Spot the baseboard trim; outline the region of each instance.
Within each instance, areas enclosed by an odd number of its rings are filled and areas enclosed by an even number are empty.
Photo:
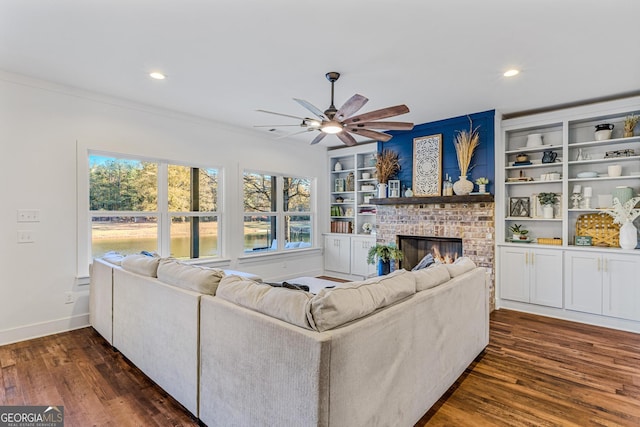
[[[87,313],[45,322],[36,323],[15,328],[0,331],[0,345],[4,345],[18,342],[58,333],[65,332],[86,327],[90,325],[89,318],[89,313]]]

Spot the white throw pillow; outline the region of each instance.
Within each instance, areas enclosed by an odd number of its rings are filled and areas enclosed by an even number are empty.
[[[415,276],[416,284],[416,291],[418,292],[432,288],[450,280],[451,277],[448,268],[443,264],[434,265],[427,268],[425,268],[410,272]]]
[[[157,272],[157,276],[160,281],[175,286],[205,294],[215,295],[219,283],[221,279],[225,274],[221,269],[185,264],[172,259],[162,259],[159,264]]]
[[[124,257],[124,255],[114,251],[110,251],[103,255],[102,259],[107,262],[116,265],[120,266]]]
[[[152,257],[140,254],[132,254],[124,257],[121,263],[123,269],[142,275],[152,277],[157,277],[157,271],[160,259],[157,257]]]
[[[402,269],[385,276],[375,277],[364,281],[344,283],[339,285],[332,289],[321,289],[311,302],[311,311],[317,330],[324,331],[337,327],[351,321],[368,315],[379,309],[394,303],[411,295],[416,292],[416,285],[415,276]]]
[[[306,329],[316,329],[310,314],[310,305],[313,294],[300,290],[296,290],[273,286],[237,276],[225,276],[220,282],[215,296],[221,298],[241,306],[281,320]]]
[[[468,257],[460,257],[452,264],[445,264],[448,270],[451,277],[452,278],[456,277],[463,274],[476,268],[476,264]]]

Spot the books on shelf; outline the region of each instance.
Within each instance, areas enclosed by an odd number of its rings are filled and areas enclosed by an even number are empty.
[[[348,234],[353,232],[353,223],[350,221],[331,221],[331,232],[334,233],[346,233]]]

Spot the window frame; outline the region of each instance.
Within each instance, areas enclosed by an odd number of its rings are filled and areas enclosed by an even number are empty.
[[[88,253],[89,263],[93,257],[92,248],[92,226],[93,218],[103,216],[113,216],[134,217],[148,216],[157,217],[157,246],[156,250],[160,256],[165,257],[171,256],[171,219],[176,216],[195,217],[215,217],[218,225],[217,245],[215,254],[193,258],[179,258],[188,262],[203,262],[218,261],[222,259],[224,252],[222,241],[222,236],[224,228],[223,199],[223,168],[219,166],[192,164],[186,162],[127,154],[92,150],[88,150],[86,156],[87,172],[85,178],[87,188],[86,195],[87,219],[88,225],[87,229]],[[157,174],[156,178],[157,190],[157,200],[156,211],[99,211],[91,210],[89,199],[91,190],[90,175],[90,160],[91,156],[98,156],[111,158],[119,160],[129,160],[153,163],[157,164]],[[217,209],[213,211],[170,211],[168,200],[169,191],[168,172],[169,166],[179,166],[194,169],[216,169],[217,191],[215,205]]]
[[[275,179],[276,185],[275,191],[276,197],[275,204],[276,210],[267,212],[259,211],[245,211],[244,201],[244,197],[239,201],[241,215],[241,224],[244,224],[245,217],[250,216],[261,215],[276,218],[276,226],[275,239],[278,247],[274,248],[269,247],[264,250],[248,251],[244,250],[244,241],[245,237],[243,225],[241,234],[242,242],[242,256],[261,256],[275,254],[289,253],[293,251],[303,251],[316,248],[318,244],[316,240],[317,220],[316,204],[317,200],[317,178],[282,172],[275,172],[262,170],[251,168],[244,168],[240,173],[240,179],[241,193],[244,196],[244,178],[247,173],[262,175],[268,175]],[[310,194],[309,207],[309,211],[285,211],[283,194],[284,188],[284,178],[304,179],[309,181]],[[285,217],[294,215],[295,214],[302,216],[309,216],[310,228],[310,246],[303,248],[285,248],[284,239],[285,241]]]

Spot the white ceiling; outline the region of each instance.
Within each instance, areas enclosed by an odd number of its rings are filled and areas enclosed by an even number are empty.
[[[330,85],[323,75],[330,70],[343,74],[336,84],[336,108],[357,92],[371,100],[360,112],[406,103],[412,112],[394,119],[419,123],[493,109],[507,114],[575,102],[640,92],[640,0],[327,0],[319,1],[295,0],[0,0],[0,69],[165,108],[253,130],[253,125],[296,124],[296,120],[255,112],[262,109],[306,117],[310,114],[291,98],[303,98],[323,110],[329,106]],[[147,74],[155,69],[168,74],[165,81],[152,81]],[[520,68],[521,74],[509,80],[501,76],[505,69]],[[325,145],[340,145],[338,138],[328,136]],[[315,134],[302,134],[294,138],[309,142]],[[255,128],[269,139],[275,136],[265,128]]]

